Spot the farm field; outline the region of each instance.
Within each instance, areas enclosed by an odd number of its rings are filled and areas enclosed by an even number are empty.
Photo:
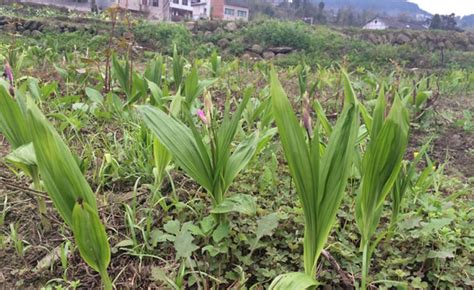
[[[97,15],[17,5],[1,7],[0,54],[5,74],[0,81],[0,288],[89,289],[101,288],[218,289],[470,289],[474,287],[473,251],[474,193],[474,54],[470,46],[440,32],[433,32],[433,44],[421,45],[372,43],[359,32],[271,20],[233,26],[223,23],[152,24],[113,9]],[[264,53],[286,47],[282,55]],[[349,39],[349,33],[363,36]]]

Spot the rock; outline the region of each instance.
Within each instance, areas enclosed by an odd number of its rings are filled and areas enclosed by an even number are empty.
[[[241,58],[244,60],[250,60],[251,58],[250,54],[248,53],[244,53]]]
[[[474,34],[472,33],[470,33],[468,37],[469,38],[469,42],[474,45]]]
[[[196,23],[194,22],[187,22],[185,23],[187,30],[192,31],[195,29],[196,25]]]
[[[225,38],[220,39],[217,43],[217,44],[220,48],[224,48],[228,47],[229,43],[229,40]]]
[[[249,58],[250,59],[260,59],[262,58],[261,55],[256,53],[252,51],[246,51],[243,56],[244,58],[244,56]]]
[[[16,25],[13,23],[8,23],[8,24],[4,26],[5,31],[12,33],[14,33],[16,30]]]
[[[225,32],[223,28],[219,27],[212,33],[217,34],[224,34]]]
[[[198,22],[198,30],[205,31],[211,31],[211,32],[218,28],[219,24],[215,21],[201,21],[203,22]]]
[[[28,30],[29,29],[33,26],[34,22],[35,21],[28,20],[30,21],[26,21],[23,26],[24,26],[24,28]]]
[[[205,31],[204,36],[207,37],[211,36],[212,34],[212,32],[210,31]]]
[[[369,39],[367,40],[373,44],[378,44],[379,41],[378,40],[377,36],[374,34],[368,34],[367,38]]]
[[[24,31],[23,31],[22,35],[25,36],[31,36],[31,31],[30,30],[26,30]]]
[[[275,57],[275,53],[271,51],[267,51],[263,52],[263,55],[262,55],[264,59],[273,59],[271,58]]]
[[[281,53],[279,53],[275,55],[275,58],[280,59],[280,58],[284,58],[287,54]]]
[[[393,43],[394,42],[394,38],[395,38],[393,33],[390,33],[387,35],[387,39],[389,43]]]
[[[40,22],[36,21],[32,23],[34,24],[30,27],[30,30],[41,30],[40,28],[45,26]]]
[[[410,38],[406,35],[402,33],[398,35],[395,41],[396,44],[404,44],[410,42]]]
[[[270,51],[276,54],[285,54],[289,53],[293,51],[293,48],[291,47],[272,47],[267,49]]]
[[[32,31],[31,35],[34,37],[40,37],[44,34],[43,33],[37,30],[33,30],[35,31]]]
[[[234,22],[228,22],[225,26],[225,30],[229,32],[233,32],[237,30],[238,28],[236,23]]]
[[[262,54],[264,50],[263,47],[257,44],[255,44],[250,48],[250,52],[251,51],[258,54]]]

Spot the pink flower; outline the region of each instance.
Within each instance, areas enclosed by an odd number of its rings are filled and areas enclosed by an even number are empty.
[[[199,117],[204,124],[206,125],[210,124],[208,122],[208,120],[204,111],[200,109],[198,109],[197,112],[198,117]]]

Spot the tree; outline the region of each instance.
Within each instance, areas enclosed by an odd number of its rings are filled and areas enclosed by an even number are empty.
[[[96,0],[92,0],[90,1],[91,7],[91,11],[96,13],[98,12],[98,8],[96,2]]]
[[[322,23],[326,23],[326,18],[324,13],[325,3],[322,1],[321,1],[318,6],[318,9],[316,14],[316,18],[317,22]]]
[[[442,29],[442,20],[440,15],[439,14],[435,14],[431,22],[430,29]]]
[[[321,1],[318,6],[319,8],[319,12],[322,13],[325,7],[325,3],[322,1]]]

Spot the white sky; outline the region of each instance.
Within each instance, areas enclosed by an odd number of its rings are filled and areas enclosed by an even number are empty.
[[[474,14],[474,0],[408,0],[411,2],[418,4],[420,8],[425,10],[433,14],[447,14],[454,13],[461,16],[472,14]]]

